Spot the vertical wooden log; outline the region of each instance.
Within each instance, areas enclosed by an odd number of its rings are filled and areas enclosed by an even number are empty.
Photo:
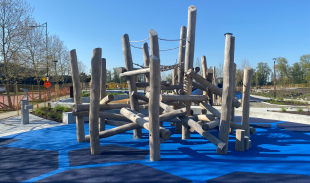
[[[101,101],[104,97],[105,99],[106,93],[106,60],[107,59],[103,58],[101,60],[101,68],[100,85],[100,99]],[[105,129],[105,118],[100,118],[99,121],[99,131],[104,131]]]
[[[150,44],[150,54],[157,57],[159,60],[160,58],[159,47],[158,36],[157,32],[154,30],[152,28],[149,32]],[[159,110],[159,114],[162,114],[162,110],[160,108]],[[160,122],[160,126],[164,127],[163,126],[163,122]],[[157,76],[160,77],[160,74]],[[163,92],[162,90],[161,92]]]
[[[178,59],[178,64],[180,64],[180,66],[178,68],[178,83],[176,84],[180,84],[183,85],[184,79],[184,69],[185,57],[185,53],[186,37],[186,32],[187,30],[185,26],[182,26],[180,32],[179,52]],[[181,134],[182,132],[182,124],[180,123],[176,123],[175,132],[177,134]],[[183,106],[182,102],[178,102],[178,104],[177,108],[181,108],[182,104]],[[180,90],[180,94],[184,94],[183,90]]]
[[[208,69],[207,75],[207,79],[211,84],[213,80],[213,71],[210,67],[210,69]],[[209,104],[212,106],[213,106],[213,91],[208,89],[208,93],[207,91],[208,95]]]
[[[178,67],[178,84],[182,84],[183,86],[184,74],[184,69],[185,57],[185,53],[186,37],[186,32],[187,30],[185,26],[182,26],[181,29],[180,34],[179,51],[178,60],[178,64],[180,64],[180,67]]]
[[[243,87],[242,104],[242,126],[245,131],[245,135],[250,137],[249,117],[250,107],[250,95],[251,79],[253,72],[252,68],[247,67],[247,68],[244,69]]]
[[[150,59],[149,56],[148,43],[144,43],[142,49],[143,47],[143,52],[144,66],[148,67],[149,65],[150,60],[148,59]],[[144,82],[149,82],[149,73],[147,73],[146,75],[145,73],[146,81]]]
[[[233,59],[231,59],[233,50],[231,45],[232,41],[231,42],[232,38],[231,34],[226,34],[225,53],[223,79],[223,92],[222,97],[221,116],[219,132],[219,139],[225,143],[227,144],[224,149],[217,148],[217,153],[220,154],[226,154],[228,145],[229,136],[231,113],[233,94],[233,87],[234,83],[233,78],[233,74],[234,66]]]
[[[236,81],[235,77],[236,73],[236,64],[234,63],[233,78],[233,98],[235,98],[236,86]],[[231,45],[232,47],[231,49],[233,50],[232,55],[233,62],[234,62],[234,58],[235,42],[235,37],[232,37],[232,41]],[[231,114],[231,121],[234,122],[235,109],[233,105],[232,107]]]
[[[77,59],[76,50],[74,49],[69,52],[69,53],[72,78],[73,85],[74,103],[77,104],[82,104],[81,91],[79,73]],[[76,128],[77,138],[77,142],[85,142],[84,120],[82,116],[80,117],[76,116]]]
[[[152,55],[150,57],[150,85],[151,91],[150,89],[149,108],[149,136],[150,156],[150,160],[153,161],[159,161],[160,159],[160,142],[159,123],[160,125],[159,116],[159,108],[161,86],[160,71],[160,61],[156,56]]]
[[[207,79],[207,66],[206,57],[204,56],[201,57],[202,71],[202,75],[204,79]],[[202,108],[201,110],[201,114],[207,114],[207,110]],[[207,91],[203,91],[203,95],[207,96]],[[208,100],[207,100],[204,102],[208,103]]]
[[[245,138],[244,133],[246,131],[239,129],[237,129],[236,132],[236,137],[235,150],[238,151],[244,151],[245,147],[245,141],[244,136]]]
[[[100,148],[99,129],[99,112],[100,92],[100,88],[101,68],[101,62],[102,50],[101,48],[97,48],[93,50],[93,53],[91,61],[91,76],[90,97],[90,101],[89,122],[89,128],[91,152],[92,155],[100,154],[101,152]]]
[[[188,69],[193,69],[194,50],[195,44],[195,37],[196,21],[196,17],[197,11],[196,7],[192,5],[193,6],[189,6],[188,11],[188,26],[187,32],[188,38],[185,59],[185,71],[186,73]],[[191,77],[186,75],[184,79],[184,94],[191,95],[192,91],[192,79]],[[190,134],[189,127],[184,125],[182,125],[182,139],[188,139],[190,138]],[[187,102],[186,101],[186,105],[187,115],[190,116],[191,101]]]
[[[123,53],[124,57],[125,65],[126,70],[129,71],[133,70],[133,64],[130,45],[129,38],[129,37],[126,33],[122,38]],[[136,76],[129,76],[131,77],[127,77],[127,81],[129,93],[133,93],[131,92],[133,91],[137,92],[136,83]],[[136,111],[139,112],[139,108],[138,99],[132,96],[130,96],[130,101],[131,109]],[[134,130],[134,139],[141,139],[142,137],[142,128],[139,128]]]
[[[216,82],[215,75],[216,77],[215,67],[213,67],[213,82],[212,82],[215,86]],[[213,102],[216,103],[216,96],[217,95],[213,94]],[[216,86],[217,86],[217,85],[216,84]]]
[[[177,83],[177,67],[173,69],[172,78],[172,85],[176,85]]]

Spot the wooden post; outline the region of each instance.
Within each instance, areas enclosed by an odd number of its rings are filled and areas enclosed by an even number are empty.
[[[182,89],[183,89],[184,73],[185,54],[186,36],[186,32],[187,30],[185,26],[182,26],[180,32],[179,52],[178,59],[178,64],[180,64],[180,66],[178,68],[178,80],[177,84],[178,84],[182,85]],[[182,132],[182,124],[180,123],[176,123],[175,129],[175,133],[177,134],[181,134]],[[183,106],[182,102],[178,102],[178,104],[177,108],[181,108],[182,104]],[[183,90],[180,90],[180,94],[184,94]]]
[[[101,68],[100,85],[100,98],[101,100],[105,98],[106,96],[106,60],[107,59],[103,58],[101,60]],[[99,121],[99,131],[104,131],[105,129],[105,120],[104,118],[100,118]],[[113,94],[112,97],[113,95],[113,99],[111,100],[111,97],[109,97],[110,101],[112,101],[114,98]],[[109,101],[104,101],[106,105]],[[100,103],[101,105],[101,102]]]
[[[176,85],[177,83],[177,68],[176,66],[173,70],[172,79],[172,85]]]
[[[151,61],[149,61],[150,57],[149,59],[149,54],[148,43],[144,43],[143,46],[143,52],[144,66],[148,67],[149,66],[149,62]],[[145,73],[146,81],[144,82],[149,82],[149,73],[147,73],[146,75]]]
[[[185,72],[190,69],[193,69],[194,50],[195,44],[195,39],[196,19],[196,15],[197,11],[196,7],[192,5],[193,6],[189,6],[188,11],[188,25],[187,34],[188,38],[185,59]],[[186,75],[184,79],[184,94],[189,95],[191,95],[192,91],[192,78]],[[189,139],[190,137],[190,133],[189,128],[187,128],[184,124],[182,127],[182,139]],[[187,115],[190,116],[191,101],[187,101],[186,104]]]
[[[184,69],[185,57],[185,53],[186,37],[186,31],[187,31],[185,26],[182,26],[181,29],[180,34],[179,51],[178,60],[178,64],[180,64],[180,66],[178,68],[178,84],[182,84],[183,86],[184,74]]]
[[[244,151],[245,146],[244,137],[244,132],[246,131],[239,129],[237,129],[236,132],[236,137],[235,150],[238,151]]]
[[[231,57],[233,56],[232,51],[233,53],[232,44],[232,38],[231,34],[225,34],[226,36],[225,51],[224,68],[223,87],[222,101],[221,112],[221,117],[220,121],[219,138],[220,140],[227,144],[224,149],[217,149],[217,153],[220,154],[225,154],[227,153],[227,149],[229,137],[230,125],[231,115],[231,111],[233,95],[233,85],[234,87],[233,75],[234,65],[233,60]]]
[[[150,43],[150,47],[151,55],[152,55],[156,57],[160,60],[159,45],[158,39],[158,35],[156,31],[152,29],[149,32]],[[159,108],[159,114],[163,113],[162,112],[161,108],[160,110]],[[160,126],[163,126],[163,122],[160,122]],[[159,78],[160,76],[160,72],[158,76]]]
[[[216,87],[217,86],[216,81],[216,76],[215,67],[213,67],[213,83]],[[215,104],[216,100],[216,96],[217,95],[213,94],[213,101]]]
[[[160,74],[160,61],[156,56],[152,55],[150,57],[150,89],[151,87],[149,102],[149,124],[150,122],[149,131],[149,136],[150,156],[150,160],[153,161],[158,161],[161,159],[160,156],[160,149],[159,128],[159,109],[160,111],[159,104],[159,99],[161,83]]]
[[[247,68],[244,69],[243,89],[242,102],[242,126],[245,131],[245,136],[249,136],[250,137],[249,117],[250,107],[250,95],[251,79],[253,72],[252,68],[247,67]]]
[[[207,75],[207,79],[211,84],[213,81],[213,71],[210,67],[210,69],[208,69]],[[208,93],[209,104],[212,106],[213,106],[213,92],[210,88],[210,91],[209,88],[207,93]]]
[[[82,104],[81,91],[79,73],[77,59],[76,50],[74,49],[69,52],[70,61],[71,65],[71,70],[73,86],[74,103],[77,104]],[[85,142],[84,120],[83,117],[78,117],[77,115],[76,120],[76,128],[77,138],[77,142]]]
[[[101,62],[102,50],[101,48],[97,48],[93,50],[93,53],[91,61],[91,78],[90,95],[90,99],[89,120],[89,128],[91,152],[92,155],[100,154],[101,152],[100,148],[99,129],[99,111],[100,91],[101,66]]]
[[[206,57],[204,56],[201,57],[202,71],[202,75],[204,79],[207,79],[207,66]],[[207,110],[202,108],[201,110],[201,114],[207,114]],[[207,98],[207,92],[205,89],[203,92],[203,96],[204,94]],[[207,103],[208,101],[209,100],[204,101]]]
[[[126,70],[129,71],[133,70],[133,64],[130,45],[129,38],[129,37],[126,33],[122,38],[123,53],[124,57],[125,65]],[[134,76],[129,76],[131,77],[127,77],[128,89],[130,94],[133,91],[137,92],[136,85],[136,77]],[[138,99],[137,99],[132,96],[130,96],[130,103],[131,109],[135,110],[135,111],[139,112],[139,108]],[[141,139],[142,137],[142,128],[139,128],[134,130],[134,139]]]

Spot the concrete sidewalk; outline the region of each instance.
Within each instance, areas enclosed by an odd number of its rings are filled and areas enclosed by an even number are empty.
[[[29,124],[25,125],[21,124],[21,116],[9,117],[11,118],[0,120],[0,137],[20,133],[41,129],[64,125],[63,123],[56,122],[44,119],[31,114],[29,116]]]

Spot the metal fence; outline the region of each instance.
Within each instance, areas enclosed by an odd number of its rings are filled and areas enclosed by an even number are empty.
[[[58,101],[60,97],[62,97],[67,98],[70,93],[70,86],[72,86],[72,84],[63,84],[59,85],[59,84],[52,85],[47,89],[42,85],[35,85],[15,84],[11,84],[7,85],[0,85],[0,111],[5,111],[16,110],[20,109],[21,100],[25,99],[25,92],[20,88],[24,88],[28,89],[28,96],[29,104],[36,105],[45,102],[45,106],[47,101]]]

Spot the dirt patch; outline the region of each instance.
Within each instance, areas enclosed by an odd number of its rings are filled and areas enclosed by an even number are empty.
[[[294,111],[288,111],[284,112],[280,111],[269,111],[272,112],[276,112],[287,113],[294,114],[305,115],[310,116],[310,111],[300,111],[302,112]]]
[[[274,100],[265,100],[264,102],[270,103],[270,104],[285,105],[300,106],[305,106],[309,105],[308,102],[295,101],[291,100],[282,101]]]
[[[42,107],[38,108],[33,112],[29,112],[32,114],[45,119],[62,123],[62,113],[65,112],[70,112],[73,110],[70,108],[62,107],[62,106],[60,107],[53,108],[49,107]]]

